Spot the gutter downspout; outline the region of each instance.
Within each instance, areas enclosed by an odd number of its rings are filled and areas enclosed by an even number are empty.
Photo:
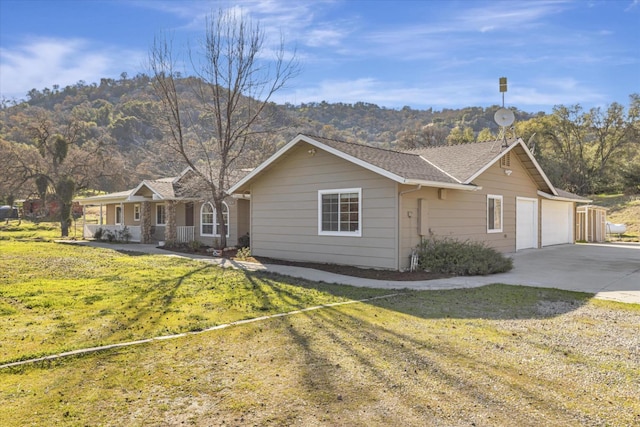
[[[402,196],[409,193],[419,191],[422,189],[422,184],[418,184],[416,188],[411,189],[403,191],[398,193],[398,210],[397,215],[398,213],[397,226],[398,233],[397,244],[397,270],[400,271],[401,261],[400,263],[401,255],[401,216],[400,214],[402,206]]]

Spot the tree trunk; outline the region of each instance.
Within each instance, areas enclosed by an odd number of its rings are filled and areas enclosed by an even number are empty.
[[[226,248],[227,244],[227,227],[224,221],[224,210],[223,200],[216,200],[214,204],[215,204],[216,218],[218,224],[220,225],[217,231],[219,235],[220,249]]]
[[[69,227],[71,210],[71,206],[66,203],[60,203],[60,215],[61,233],[61,237],[68,237],[69,231]]]
[[[151,243],[153,235],[152,234],[152,229],[151,212],[150,203],[144,200],[141,204],[141,243],[146,244]]]
[[[165,234],[165,238],[167,246],[174,246],[177,242],[177,236],[176,213],[176,201],[172,200],[167,201],[166,208],[166,217]]]

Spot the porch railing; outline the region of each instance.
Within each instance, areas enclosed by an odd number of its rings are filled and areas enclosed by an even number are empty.
[[[98,229],[102,229],[103,233],[103,240],[104,238],[104,232],[108,231],[112,233],[117,237],[119,232],[124,229],[125,226],[119,225],[108,225],[88,224],[84,224],[84,238],[91,238],[95,237],[95,234]],[[130,234],[129,242],[140,242],[141,238],[141,226],[126,226]]]
[[[91,238],[95,237],[95,234],[98,229],[102,229],[103,234],[108,231],[112,233],[116,236],[125,227],[120,225],[108,225],[86,224],[84,226],[84,238]],[[181,243],[186,243],[195,240],[195,226],[177,226],[177,241]],[[134,242],[141,242],[141,226],[126,226],[131,236],[129,241]]]
[[[178,226],[177,229],[177,238],[178,242],[183,243],[185,243],[190,242],[195,240],[195,226]]]

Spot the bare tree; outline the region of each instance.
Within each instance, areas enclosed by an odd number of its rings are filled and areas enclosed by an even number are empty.
[[[283,38],[271,59],[266,58],[265,35],[259,23],[255,23],[249,18],[229,10],[220,9],[217,14],[212,14],[206,21],[204,41],[198,51],[190,51],[189,58],[197,78],[181,78],[177,70],[172,44],[165,38],[156,38],[149,54],[150,68],[153,75],[152,84],[163,108],[163,119],[169,137],[167,142],[195,172],[205,186],[216,209],[221,245],[226,247],[226,226],[223,220],[223,201],[230,183],[230,176],[238,169],[246,166],[243,157],[250,147],[270,131],[266,118],[273,95],[300,72],[294,51],[287,60]],[[194,96],[196,103],[186,101],[186,96]]]
[[[446,144],[446,139],[450,130],[442,126],[431,123],[424,125],[418,122],[417,122],[396,134],[396,147],[400,149],[411,149],[434,146],[442,145]]]

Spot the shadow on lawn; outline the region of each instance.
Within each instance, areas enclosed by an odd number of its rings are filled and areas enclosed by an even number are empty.
[[[280,281],[311,289],[315,289],[340,297],[358,300],[397,293],[396,297],[376,299],[364,303],[371,305],[426,319],[456,318],[465,319],[471,318],[490,319],[509,319],[546,318],[558,316],[575,310],[588,302],[593,296],[588,293],[573,292],[550,288],[543,288],[498,284],[493,284],[475,288],[444,290],[427,290],[423,291],[371,289],[309,281],[302,279],[292,278],[266,272],[258,272],[244,271],[245,276],[252,282],[257,278],[276,287]],[[296,296],[280,288],[276,292],[288,294],[281,297],[292,298]]]
[[[510,392],[536,402],[551,413],[571,417],[570,411],[552,395],[540,391],[536,372],[513,372],[514,368],[502,359],[504,352],[521,344],[519,333],[499,333],[497,337],[486,331],[501,327],[480,323],[475,326],[460,325],[455,319],[505,320],[551,318],[577,309],[589,300],[589,295],[552,289],[495,284],[479,288],[441,291],[401,291],[397,297],[377,299],[363,303],[384,310],[360,310],[357,306],[333,307],[300,313],[304,320],[295,321],[282,318],[284,332],[288,334],[296,350],[295,362],[303,398],[320,406],[327,406],[326,395],[340,401],[377,402],[378,409],[395,411],[401,406],[407,425],[414,425],[421,420],[430,419],[437,425],[439,400],[453,398],[470,408],[509,408],[503,415],[516,424],[531,422],[532,413],[525,404],[515,409],[498,387],[487,387],[487,382],[508,386]],[[296,295],[277,285],[284,278],[263,273],[245,272],[247,278],[260,293],[260,283],[272,286],[279,299],[295,299]],[[352,299],[355,290],[348,287],[299,280],[297,285]],[[270,294],[262,293],[266,305]],[[455,332],[456,325],[466,332]]]

